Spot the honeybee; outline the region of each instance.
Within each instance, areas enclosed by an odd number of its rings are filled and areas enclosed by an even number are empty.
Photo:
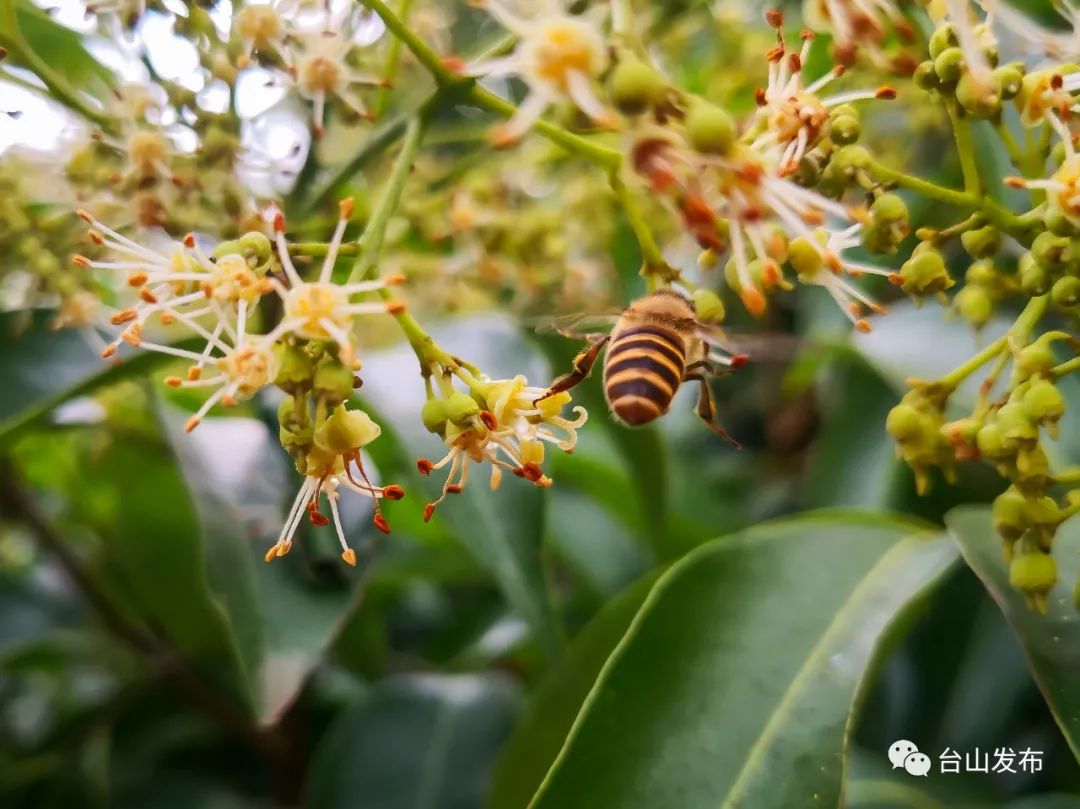
[[[565,336],[588,340],[588,346],[576,356],[570,372],[558,378],[536,402],[573,388],[587,378],[601,353],[606,348],[603,369],[605,399],[616,419],[627,426],[635,427],[650,423],[667,412],[678,388],[683,382],[696,381],[700,386],[696,413],[711,430],[735,447],[740,445],[715,421],[716,409],[708,381],[710,377],[723,376],[746,364],[747,354],[732,353],[726,349],[727,341],[715,328],[699,321],[691,301],[675,290],[663,289],[636,300],[614,318],[614,325],[608,334],[571,331],[570,326],[585,327],[602,323],[606,316],[586,315],[548,321],[547,325]]]

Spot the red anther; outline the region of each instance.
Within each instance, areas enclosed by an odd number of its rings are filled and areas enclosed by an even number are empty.
[[[756,105],[763,108],[767,103],[766,92],[765,88],[759,88],[761,87],[755,89],[754,96]]]
[[[768,24],[772,27],[778,29],[783,26],[784,18],[783,12],[779,9],[773,8],[765,10],[765,18]]]
[[[404,285],[407,280],[406,275],[398,273],[399,274],[392,274],[387,276],[383,279],[383,283],[388,286]]]
[[[766,59],[771,63],[779,62],[783,57],[785,53],[785,49],[782,44],[772,48],[766,52]]]
[[[792,73],[796,73],[801,71],[802,67],[801,59],[798,53],[792,52],[788,58],[789,68]]]
[[[750,359],[750,355],[743,353],[732,355],[730,362],[730,367],[733,369],[738,369],[746,365]]]
[[[191,249],[195,247],[195,237],[193,233],[188,233],[183,237],[182,241],[185,247]]]
[[[339,212],[341,220],[348,220],[352,215],[354,208],[354,200],[351,196],[347,198],[343,199],[339,202]]]
[[[111,316],[110,321],[113,325],[118,325],[135,320],[137,317],[137,312],[133,309],[127,309],[116,313]]]
[[[519,467],[512,470],[513,474],[520,478],[524,478],[525,474],[523,469]]]
[[[96,245],[100,246],[104,246],[105,242],[104,236],[96,230],[92,229],[88,231],[88,236],[92,242]]]
[[[92,263],[90,259],[81,255],[77,254],[72,256],[71,260],[74,265],[84,269],[91,267]]]
[[[107,346],[100,352],[99,356],[103,359],[108,359],[115,355],[117,351],[118,347],[115,343]]]
[[[148,279],[148,273],[139,271],[141,272],[135,272],[130,275],[127,280],[128,285],[134,288],[140,287],[147,283]]]
[[[1063,77],[1059,74],[1054,74],[1050,80],[1050,85],[1052,89],[1057,90],[1061,89],[1063,85]]]
[[[406,309],[405,303],[401,301],[388,301],[385,305],[385,311],[390,314],[394,315],[403,313]]]
[[[354,376],[352,386],[354,390],[360,389],[363,384],[363,380],[358,376]]]
[[[872,331],[870,324],[864,319],[859,319],[854,322],[854,327],[859,331],[863,333],[868,333]]]
[[[329,523],[329,519],[318,510],[316,505],[313,503],[308,506],[308,513],[310,522],[314,525],[319,527],[327,525]]]
[[[446,486],[446,492],[449,494],[460,494],[463,490],[462,484],[450,484]]]
[[[894,88],[887,86],[881,86],[875,93],[875,98],[880,99],[889,100],[896,99],[897,93]]]
[[[888,276],[889,282],[897,286],[902,286],[904,282],[903,276],[899,273],[893,273]]]
[[[803,28],[799,33],[799,37],[803,42],[810,41],[816,38],[815,32],[807,28]]]
[[[498,426],[498,423],[496,418],[492,412],[487,410],[482,410],[479,415],[482,422],[488,430],[496,430]]]
[[[273,226],[275,233],[283,233],[285,230],[285,217],[283,212],[277,211],[274,216],[273,222]]]
[[[419,458],[416,463],[418,472],[422,475],[426,476],[430,475],[433,470],[434,465],[432,461],[424,458]]]
[[[401,500],[405,494],[404,488],[396,484],[391,484],[383,487],[383,494],[387,499],[395,501]]]
[[[84,209],[78,209],[76,214],[88,224],[93,225],[95,220],[93,216],[88,212]]]
[[[429,503],[425,505],[423,516],[423,520],[425,523],[429,521],[433,515],[435,510],[435,503]]]
[[[140,297],[145,303],[154,304],[158,302],[158,298],[149,288],[144,286],[140,291]]]
[[[541,467],[535,463],[531,462],[528,462],[521,467],[522,475],[527,479],[534,482],[538,481],[543,477],[543,473]]]
[[[457,55],[449,55],[442,57],[441,62],[442,66],[452,73],[459,74],[465,70],[467,62]]]
[[[378,512],[373,518],[373,523],[379,530],[385,534],[389,534],[391,532],[390,527],[384,516]]]

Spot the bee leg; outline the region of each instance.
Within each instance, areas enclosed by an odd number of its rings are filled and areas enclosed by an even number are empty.
[[[700,368],[689,370],[700,363],[695,363],[688,367],[688,371],[684,375],[684,381],[699,381],[700,389],[696,413],[714,433],[723,439],[735,449],[740,449],[741,445],[725,430],[715,422],[716,411],[712,393],[708,385],[708,375]],[[710,371],[715,373],[715,369],[710,366]]]
[[[714,362],[707,359],[703,359],[690,363],[686,366],[686,373],[683,380],[691,378],[690,373],[694,372],[697,379],[696,373],[705,374],[712,377],[721,377],[726,376],[734,372],[734,368],[727,366],[719,366]]]
[[[546,391],[543,395],[534,400],[533,405],[545,399],[571,389],[588,377],[601,351],[610,339],[610,335],[588,335],[590,344],[574,358],[571,371],[557,378]]]

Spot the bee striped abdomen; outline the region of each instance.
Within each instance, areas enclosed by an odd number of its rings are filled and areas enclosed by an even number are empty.
[[[609,345],[604,365],[604,381],[606,398],[614,414],[625,423],[636,426],[648,423],[666,412],[681,382],[685,366],[685,346],[681,337],[670,329],[648,325],[633,327],[620,332]]]

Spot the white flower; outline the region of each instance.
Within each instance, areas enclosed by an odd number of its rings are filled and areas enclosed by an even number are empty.
[[[885,40],[890,26],[904,40],[911,40],[913,33],[912,27],[893,0],[804,0],[804,14],[810,26],[816,29],[831,32],[839,55],[845,59],[853,59],[857,48],[862,48],[868,51],[873,58],[878,59],[880,47]]]
[[[353,319],[360,315],[380,313],[397,313],[405,310],[401,302],[353,302],[354,296],[381,290],[404,281],[404,276],[389,276],[380,280],[340,284],[334,283],[332,273],[353,208],[353,201],[350,197],[339,204],[340,216],[318,277],[313,281],[305,281],[292,264],[284,234],[285,226],[284,215],[279,212],[274,221],[276,246],[287,285],[274,282],[273,288],[283,300],[284,318],[268,337],[274,341],[287,334],[293,334],[303,339],[331,341],[337,343],[342,361],[355,366],[356,354],[352,333]]]
[[[1065,156],[1060,166],[1046,179],[1029,179],[1018,177],[1006,177],[1005,182],[1011,186],[1045,191],[1047,196],[1047,205],[1050,210],[1063,216],[1075,226],[1080,227],[1080,157],[1077,153],[1072,134],[1066,125],[1051,111],[1045,116],[1045,120],[1055,131],[1062,140]]]
[[[757,92],[759,134],[752,143],[754,148],[777,147],[780,151],[780,173],[787,174],[796,170],[803,155],[818,142],[829,121],[829,110],[839,105],[872,98],[892,99],[896,92],[889,87],[845,92],[821,98],[819,93],[845,72],[840,65],[816,80],[806,84],[804,70],[815,34],[807,30],[801,33],[802,45],[801,52],[788,51],[782,34],[783,16],[779,11],[769,11],[766,17],[777,31],[777,46],[768,52],[768,85]]]
[[[362,118],[370,120],[372,115],[357,91],[359,86],[380,86],[385,82],[377,76],[360,71],[350,66],[347,57],[355,42],[340,33],[327,31],[303,36],[298,50],[289,68],[299,95],[313,103],[313,129],[317,138],[323,134],[325,121],[325,106],[328,100],[335,98],[349,107]]]
[[[519,16],[508,0],[474,0],[473,4],[484,8],[520,40],[511,55],[467,65],[465,71],[472,75],[489,77],[517,75],[528,85],[530,92],[511,119],[495,130],[491,138],[497,145],[506,145],[519,139],[540,117],[551,104],[560,100],[568,100],[599,125],[614,128],[619,120],[603,103],[594,91],[594,83],[608,66],[607,44],[598,24],[585,15],[575,16],[566,13],[561,0],[540,0],[534,4],[527,16]]]

